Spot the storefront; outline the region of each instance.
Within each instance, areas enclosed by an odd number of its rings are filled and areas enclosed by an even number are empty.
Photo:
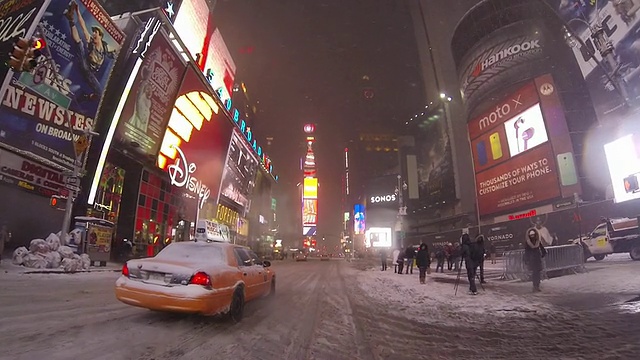
[[[0,226],[7,226],[8,231],[12,233],[11,247],[27,246],[32,239],[46,237],[49,233],[59,231],[62,224],[63,212],[50,206],[51,196],[60,194],[64,192],[64,178],[61,171],[37,162],[21,155],[4,149],[0,149],[0,197],[4,206],[0,206]]]

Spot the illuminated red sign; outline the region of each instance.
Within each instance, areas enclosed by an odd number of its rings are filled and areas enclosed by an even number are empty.
[[[509,220],[517,220],[527,218],[534,217],[537,215],[537,211],[535,209],[525,213],[517,214],[510,215],[508,216]]]

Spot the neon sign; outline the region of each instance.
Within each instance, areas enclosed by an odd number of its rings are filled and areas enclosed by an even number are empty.
[[[257,141],[253,138],[253,134],[250,127],[247,125],[245,120],[240,118],[240,112],[236,108],[232,108],[232,102],[230,98],[225,101],[225,106],[230,113],[232,121],[244,136],[253,151],[257,156],[260,161],[263,168],[273,176],[273,167],[270,158],[263,151],[262,147],[258,145]],[[207,76],[207,79],[212,86],[211,81]],[[277,182],[277,177],[274,177],[276,180]]]
[[[198,166],[194,163],[190,163],[188,162],[184,153],[179,147],[174,147],[179,156],[175,160],[175,164],[168,165],[167,169],[171,184],[180,188],[185,187],[188,191],[197,195],[200,209],[203,206],[210,197],[211,191],[203,182],[192,175],[196,170]]]

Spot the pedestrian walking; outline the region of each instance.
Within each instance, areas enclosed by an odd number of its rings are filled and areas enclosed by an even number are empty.
[[[446,258],[448,271],[451,271],[453,266],[453,260],[452,256],[453,252],[453,247],[452,243],[448,243],[444,248],[445,258]]]
[[[480,234],[476,237],[475,241],[476,243],[476,247],[479,253],[481,253],[481,258],[479,254],[479,273],[480,281],[481,285],[486,283],[484,279],[484,263],[486,254],[485,250],[485,246],[484,239],[485,241],[484,235]]]
[[[401,248],[397,250],[396,261],[398,265],[398,269],[397,273],[400,274],[404,273],[403,272],[404,266],[404,252]]]
[[[454,268],[454,271],[458,271],[459,267],[464,259],[461,259],[462,254],[462,250],[460,242],[456,242],[453,247],[452,254],[452,260]],[[468,233],[467,236],[468,238]]]
[[[540,292],[541,273],[543,266],[543,259],[546,255],[546,250],[543,245],[541,239],[539,232],[534,228],[530,228],[527,232],[525,247],[524,258],[525,265],[527,265],[532,274],[533,292]]]
[[[387,254],[385,250],[381,248],[380,252],[380,256],[382,267],[382,271],[386,271],[387,269]]]
[[[406,248],[405,253],[405,274],[409,274],[409,273],[413,274],[413,268],[414,264],[415,254],[416,253],[414,248],[412,244]]]
[[[489,246],[490,260],[491,258],[491,264],[495,264],[497,263],[496,258],[496,248],[494,243],[492,241]]]
[[[416,255],[416,265],[419,270],[419,274],[420,284],[426,284],[426,276],[427,272],[430,267],[430,254],[427,245],[424,243],[422,243]]]
[[[0,261],[1,261],[3,253],[4,253],[4,248],[6,243],[10,242],[11,238],[11,234],[8,230],[6,225],[2,225],[2,227],[0,230]]]
[[[461,251],[462,259],[465,263],[465,268],[466,268],[470,294],[477,295],[477,289],[475,281],[480,260],[481,252],[476,243],[472,243],[470,238],[468,234],[462,234],[462,244]]]
[[[440,268],[440,273],[444,273],[444,267],[445,257],[446,257],[444,248],[441,247],[440,246],[436,252],[436,259],[437,261],[436,274]]]

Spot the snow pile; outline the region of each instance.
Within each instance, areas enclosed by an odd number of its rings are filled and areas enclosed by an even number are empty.
[[[66,272],[75,272],[88,270],[90,266],[90,260],[89,255],[85,254],[79,255],[74,253],[73,249],[68,246],[61,244],[63,243],[58,235],[51,233],[45,240],[41,239],[34,239],[30,242],[29,249],[25,247],[19,247],[14,251],[12,259],[13,264],[18,265],[22,265],[29,268],[42,269],[62,269]],[[64,243],[73,237],[73,235],[66,234]]]
[[[61,245],[61,240],[59,236],[52,233],[45,240],[49,247],[51,251],[57,251],[58,249]]]
[[[490,314],[495,317],[524,317],[532,313],[543,314],[553,312],[553,306],[546,302],[539,301],[534,298],[520,296],[498,288],[490,284],[485,285],[486,291],[482,290],[478,282],[479,295],[473,296],[468,294],[468,283],[463,273],[460,280],[457,295],[455,295],[455,277],[437,274],[428,275],[426,284],[420,285],[417,270],[413,275],[395,274],[391,271],[382,272],[377,269],[358,272],[358,283],[360,287],[367,295],[388,306],[389,308],[440,323],[447,322],[454,324],[477,317],[478,314]]]

